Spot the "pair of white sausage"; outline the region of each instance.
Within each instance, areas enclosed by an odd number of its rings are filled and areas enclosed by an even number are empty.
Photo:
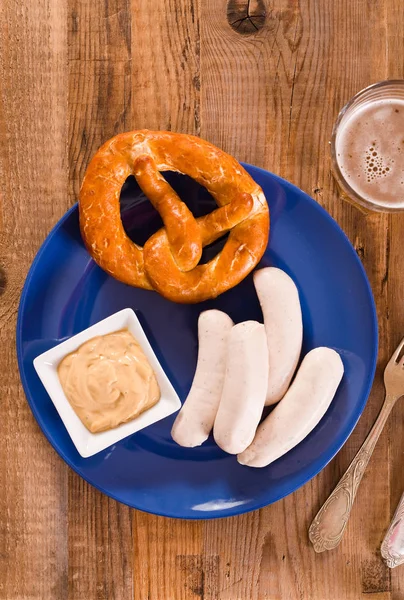
[[[258,428],[252,444],[244,451],[238,455],[238,462],[253,467],[264,467],[286,453],[303,440],[321,420],[328,408],[342,379],[344,368],[339,354],[330,348],[321,347],[313,350],[306,355],[290,388],[289,386],[297,365],[301,351],[303,331],[301,310],[297,288],[291,278],[281,270],[274,268],[265,268],[254,273],[254,282],[262,309],[267,337],[269,356],[269,373],[266,406],[280,402]]]
[[[343,375],[342,361],[336,352],[328,348],[317,348],[306,356],[291,387],[289,388],[300,355],[302,342],[302,316],[297,288],[289,276],[278,268],[265,268],[254,273],[254,282],[263,313],[265,326],[251,320],[234,326],[227,314],[214,310],[201,313],[198,324],[199,336],[198,364],[190,393],[173,426],[172,438],[183,446],[192,447],[202,444],[207,438],[213,426],[215,440],[222,449],[232,454],[238,454],[239,463],[251,466],[266,466],[288,451],[306,437],[326,412]],[[260,426],[256,432],[264,404],[273,404],[283,399]]]
[[[325,414],[335,394],[343,375],[344,370],[342,361],[338,353],[329,348],[319,347],[309,352],[305,357],[293,382],[283,398],[263,422],[259,426],[252,444],[237,457],[239,463],[252,467],[263,467],[268,465],[300,443],[314,428]]]
[[[248,321],[234,325],[229,316],[219,310],[212,310],[201,313],[198,323],[199,346],[197,367],[190,392],[172,428],[172,437],[180,446],[193,447],[203,444],[213,427],[215,442],[225,451],[232,454],[238,454],[248,447],[252,442],[262,414],[266,396],[268,376],[268,351],[264,325],[253,321]]]
[[[262,389],[265,388],[264,404],[273,404],[283,396],[290,383],[300,354],[302,339],[302,318],[297,288],[289,276],[278,268],[265,268],[254,273],[254,282],[264,317],[264,326],[252,321],[241,323],[235,326],[229,316],[219,310],[212,310],[201,313],[198,323],[199,346],[197,367],[190,392],[173,426],[172,437],[179,444],[186,447],[194,447],[202,444],[208,437],[215,422],[214,437],[219,446],[231,453],[239,453],[251,443],[263,410]]]

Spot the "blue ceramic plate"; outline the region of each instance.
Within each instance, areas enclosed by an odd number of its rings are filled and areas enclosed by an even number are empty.
[[[363,410],[373,381],[377,349],[377,325],[373,298],[366,276],[357,255],[341,229],[317,203],[291,184],[259,168],[247,166],[247,170],[263,188],[271,210],[270,244],[260,266],[275,265],[289,272],[299,288],[304,320],[304,353],[319,345],[332,346],[342,355],[346,374],[330,408],[315,430],[297,447],[266,468],[254,469],[239,465],[235,457],[224,454],[211,439],[197,449],[183,449],[173,442],[170,432],[174,416],[161,421],[90,458],[81,459],[33,367],[33,359],[57,343],[121,309],[130,307],[135,310],[158,357],[182,400],[186,397],[192,381],[197,357],[197,319],[201,310],[214,307],[228,312],[235,322],[262,318],[251,277],[217,299],[198,305],[178,305],[165,300],[156,293],[132,288],[114,280],[95,265],[85,250],[79,232],[77,207],[73,207],[54,228],[39,251],[26,280],[20,305],[17,329],[17,345],[20,373],[30,407],[45,435],[58,453],[80,476],[109,496],[138,509],[172,517],[202,519],[229,516],[253,510],[278,500],[300,487],[324,467],[346,441]],[[142,244],[161,224],[159,217],[133,180],[129,179],[123,189],[121,198],[124,226],[133,239]],[[169,180],[197,216],[211,211],[215,204],[205,190],[185,176],[166,174]],[[205,260],[223,243],[207,250]]]

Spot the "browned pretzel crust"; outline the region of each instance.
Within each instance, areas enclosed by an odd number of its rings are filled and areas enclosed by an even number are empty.
[[[117,135],[102,146],[90,162],[81,187],[79,203],[81,232],[87,249],[99,266],[121,282],[138,287],[155,290],[168,299],[182,303],[194,303],[215,297],[239,283],[258,263],[267,246],[269,227],[269,213],[267,203],[261,189],[235,159],[211,144],[199,138],[183,134],[142,130]],[[120,215],[120,194],[122,186],[129,175],[134,175],[139,185],[163,219],[164,227],[150,237],[143,248],[132,242],[124,231]],[[196,219],[164,178],[160,171],[175,171],[188,175],[206,188],[220,207],[208,215]],[[203,265],[198,265],[203,248],[229,231],[229,236],[224,247],[213,260]]]

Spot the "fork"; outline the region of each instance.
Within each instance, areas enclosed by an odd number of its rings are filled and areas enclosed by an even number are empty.
[[[404,347],[404,338],[403,338],[387,365],[384,372],[384,383],[386,392],[384,402],[377,418],[369,434],[355,457],[333,491],[315,517],[309,529],[309,538],[313,545],[316,552],[321,552],[335,548],[340,542],[347,524],[359,485],[376,444],[393,407],[398,399],[404,394],[404,359],[400,355]]]

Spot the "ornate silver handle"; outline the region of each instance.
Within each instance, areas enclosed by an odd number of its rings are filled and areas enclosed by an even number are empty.
[[[404,563],[404,493],[403,493],[397,507],[391,523],[383,541],[381,548],[381,554],[387,566],[393,568],[403,563]]]
[[[394,404],[393,398],[387,396],[377,419],[365,441],[343,476],[314,519],[309,529],[309,538],[313,545],[316,552],[321,552],[335,548],[340,542],[349,518],[358,487],[378,439]]]

